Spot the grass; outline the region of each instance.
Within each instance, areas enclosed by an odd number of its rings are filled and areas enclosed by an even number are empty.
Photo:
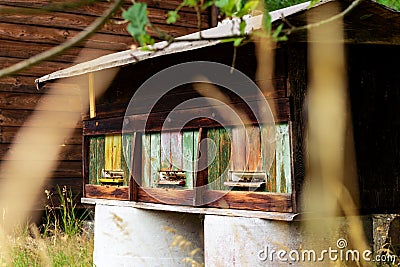
[[[93,266],[92,254],[93,254],[93,236],[82,228],[85,220],[89,215],[89,211],[78,212],[72,192],[64,187],[62,189],[58,188],[58,197],[60,201],[60,206],[55,207],[52,200],[52,196],[46,189],[46,193],[52,205],[46,207],[46,214],[44,220],[44,224],[38,227],[34,224],[26,225],[15,231],[13,235],[6,237],[1,244],[0,257],[0,266],[32,267],[41,266],[65,266],[78,267]]]
[[[84,235],[76,235],[66,238],[62,235],[56,236],[38,236],[36,237],[28,234],[15,238],[15,237],[9,240],[10,246],[10,255],[8,260],[3,260],[3,266],[16,266],[20,267],[31,266],[91,266],[93,265],[92,259],[93,245],[92,239]]]

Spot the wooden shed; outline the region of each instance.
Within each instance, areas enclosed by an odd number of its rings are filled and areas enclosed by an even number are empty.
[[[128,51],[87,62],[40,78],[39,84],[79,74],[86,79],[98,75],[110,68],[119,68],[118,73],[105,94],[92,106],[95,116],[86,115],[83,120],[84,201],[96,204],[99,220],[107,221],[113,212],[109,207],[118,207],[127,220],[134,218],[146,221],[146,216],[153,213],[140,212],[142,217],[135,217],[136,208],[191,214],[205,214],[204,228],[206,264],[216,266],[215,258],[221,257],[228,262],[239,260],[237,252],[245,244],[238,239],[222,241],[227,232],[217,225],[224,222],[230,230],[232,225],[247,228],[238,236],[247,239],[258,234],[247,224],[264,225],[272,236],[282,234],[279,221],[291,221],[301,212],[300,201],[304,179],[304,138],[307,117],[305,105],[308,84],[307,61],[307,32],[291,34],[288,42],[279,43],[275,52],[275,68],[271,79],[258,78],[255,45],[251,42],[237,49],[235,67],[256,83],[267,83],[274,89],[264,92],[263,96],[274,109],[266,112],[273,117],[274,130],[271,134],[271,120],[260,122],[258,115],[250,106],[263,100],[251,91],[251,84],[244,79],[234,83],[238,88],[247,88],[242,92],[226,89],[219,83],[218,91],[200,85],[226,76],[222,70],[215,75],[208,72],[213,67],[204,61],[231,65],[233,52],[232,45],[215,41],[179,42],[156,54],[139,51]],[[363,214],[400,212],[399,192],[399,127],[400,79],[396,73],[400,55],[400,14],[372,1],[363,1],[344,17],[345,42],[348,87],[351,103],[360,197],[360,210]],[[338,3],[343,11],[350,2],[333,0],[324,2],[309,10],[306,3],[271,13],[275,25],[281,22],[282,15],[294,26],[306,25],[306,16],[312,13],[318,15],[325,9]],[[153,83],[154,88],[146,87],[156,74],[173,66],[181,66],[176,76],[170,75],[170,80],[179,80],[180,76],[190,75],[188,62],[200,63],[199,74],[208,78],[195,80],[192,84],[184,83],[172,88],[170,83]],[[219,98],[217,91],[226,95],[223,105],[238,113],[247,113],[246,123],[224,117],[217,103],[201,102],[188,108],[180,104],[202,97]],[[233,21],[202,32],[204,37],[230,33]],[[261,27],[261,16],[250,18],[248,24],[253,30]],[[158,212],[158,222],[168,224],[174,219],[162,219],[164,213]],[[296,223],[287,224],[301,242]],[[98,247],[97,262],[105,260]],[[215,247],[216,239],[228,246]],[[112,260],[119,260],[120,253],[116,252]],[[271,219],[273,223],[253,219]],[[250,262],[260,264],[255,256]],[[163,87],[170,89],[160,96]],[[179,127],[173,125],[174,118],[178,121]],[[259,245],[260,239],[249,243]],[[105,237],[98,231],[99,240]],[[232,216],[224,219],[218,215]],[[181,117],[170,117],[172,113]],[[105,231],[105,223],[100,228]],[[203,162],[207,168],[201,168]],[[247,250],[247,259],[251,256]]]
[[[78,4],[72,2],[39,0],[37,1],[0,1],[1,14],[0,19],[0,67],[4,68],[47,50],[72,38],[105,12],[111,3],[93,1],[93,3],[82,5],[77,8],[66,8],[70,4]],[[67,68],[74,64],[96,58],[100,56],[128,49],[134,43],[132,38],[126,30],[126,24],[115,23],[123,21],[119,11],[112,20],[86,41],[78,46],[66,51],[61,55],[43,62],[36,66],[22,71],[17,74],[0,80],[0,157],[3,161],[16,135],[38,104],[43,102],[43,90],[37,90],[34,82],[36,78],[55,71]],[[72,188],[74,194],[81,194],[82,160],[82,123],[77,123],[75,133],[69,138],[65,140],[59,158],[59,164],[42,187],[56,193],[56,185],[61,187],[65,185]],[[195,12],[186,8],[182,9],[182,19],[172,26],[165,22],[167,11],[175,8],[179,5],[179,1],[159,1],[146,1],[149,7],[149,17],[154,25],[174,36],[184,35],[198,30]],[[68,91],[53,91],[54,96],[63,95],[66,100],[79,101],[80,95],[79,91],[72,89]],[[202,28],[208,28],[216,25],[215,19],[210,10],[203,13]],[[40,193],[43,197],[37,205],[37,209],[43,209],[45,197],[44,191]],[[126,1],[125,8],[129,7],[132,1]],[[65,103],[64,111],[68,111],[68,107]]]

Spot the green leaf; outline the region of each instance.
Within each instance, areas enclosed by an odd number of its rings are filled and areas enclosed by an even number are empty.
[[[142,47],[139,49],[142,51],[152,51],[152,49],[148,46],[147,45]]]
[[[221,13],[225,15],[227,17],[232,17],[234,13],[235,13],[238,11],[237,7],[240,2],[240,0],[216,0],[215,5],[219,8]]]
[[[241,37],[239,38],[231,38],[223,39],[219,42],[224,43],[233,42],[233,45],[236,47],[240,45],[244,39],[245,38]]]
[[[175,23],[179,17],[178,11],[174,10],[175,11],[168,11],[168,17],[166,21],[167,23],[172,24],[170,23]]]
[[[222,8],[228,5],[229,4],[229,0],[216,0],[215,5],[220,8]]]
[[[133,4],[130,8],[122,13],[123,18],[129,21],[127,28],[128,32],[132,35],[132,37],[142,45],[146,45],[146,41],[151,41],[152,38],[147,34],[146,27],[149,22],[147,15],[147,4],[139,2]]]
[[[233,42],[238,38],[228,38],[224,39],[221,39],[220,42],[223,43]]]
[[[309,9],[316,5],[319,1],[320,3],[320,0],[311,0],[309,5],[308,8]]]
[[[280,24],[275,30],[272,35],[272,36],[275,40],[279,35],[283,27],[283,24]]]
[[[184,6],[195,7],[197,4],[197,0],[184,0],[183,3]]]
[[[233,43],[235,47],[238,47],[240,45],[244,38],[235,38],[234,42]]]
[[[263,27],[268,35],[272,34],[271,33],[272,27],[272,18],[268,11],[266,11],[263,16]]]
[[[213,0],[207,0],[209,1],[205,1],[201,7],[201,10],[205,10],[209,7],[215,4],[215,1]]]
[[[244,6],[234,15],[237,17],[243,17],[243,16],[248,14],[252,11],[256,9],[259,3],[259,1],[257,0],[251,0],[253,1],[246,2]]]
[[[281,36],[276,39],[278,42],[283,41],[288,41],[288,37],[286,35],[282,35],[284,36]]]
[[[361,15],[360,20],[364,20],[369,18],[373,16],[373,14],[366,14],[362,16]]]
[[[239,26],[240,32],[242,35],[245,33],[245,29],[247,24],[246,21],[242,20],[241,21]]]
[[[254,1],[250,1],[246,2],[246,4],[244,6],[245,9],[250,10],[255,10],[259,4],[259,1],[257,0],[252,0]]]

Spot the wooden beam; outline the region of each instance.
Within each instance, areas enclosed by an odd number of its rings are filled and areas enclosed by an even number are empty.
[[[94,77],[94,73],[89,73],[88,77],[89,81],[89,104],[90,118],[92,118],[96,117],[96,111],[95,94]]]
[[[18,27],[11,23],[4,23],[0,22],[1,35],[2,39],[7,40],[21,41],[24,42],[46,44],[53,44],[57,45],[66,41],[72,38],[80,32],[80,31],[69,29],[61,29],[39,26],[18,24]],[[127,35],[108,34],[100,33],[95,33],[83,43],[78,46],[83,47],[102,49],[110,51],[119,51],[129,49],[133,42],[132,37]]]
[[[82,154],[81,145],[66,145],[64,146],[60,146],[60,151],[58,155],[58,160],[65,161],[80,161],[82,157]],[[1,144],[0,142],[0,160],[5,160],[6,158],[5,157],[8,152],[11,148],[11,144]],[[21,161],[21,165],[23,161],[23,159],[22,158]],[[45,144],[42,146],[45,147]]]
[[[8,23],[22,24],[44,26],[50,25],[53,27],[64,28],[67,24],[69,29],[82,30],[93,22],[95,18],[91,15],[85,14],[78,14],[57,12],[55,16],[54,13],[38,13],[33,16],[29,13],[29,9],[20,8],[21,13],[25,10],[26,14],[21,14],[3,13],[0,19],[1,22]],[[115,19],[111,19],[109,23],[105,24],[103,28],[98,31],[102,33],[124,35],[129,36],[129,34],[126,30],[126,24],[117,23],[123,19],[119,14],[119,18]],[[195,12],[180,12],[180,17],[174,25],[188,27],[197,29],[197,16]],[[166,24],[166,10],[158,8],[154,8],[148,7],[148,16],[152,23],[161,24]],[[202,28],[209,28],[208,18],[208,14],[202,14]],[[101,16],[105,9],[103,10],[99,10],[96,15]],[[6,8],[8,7],[0,4],[0,8]]]
[[[204,197],[205,201],[209,202],[215,200],[207,205],[207,207],[238,209],[260,210],[265,211],[288,212],[293,212],[291,194],[277,193],[234,191],[227,192],[221,191],[207,191]]]
[[[23,126],[26,121],[27,121],[28,117],[32,115],[32,110],[26,110],[4,109],[0,109],[0,126]],[[59,118],[59,122],[58,127],[71,128],[81,128],[81,121],[75,122],[70,122],[64,119],[71,116],[71,112],[67,111],[53,111],[52,113]],[[42,120],[32,125],[31,123],[29,126],[36,127],[49,127],[49,123],[45,120]],[[36,111],[34,115],[40,118],[45,115],[47,111]],[[77,113],[78,117],[80,113]]]
[[[184,125],[183,129],[197,129],[200,127],[208,128],[213,127],[242,125],[242,121],[233,120],[232,118],[227,118],[219,115],[219,106],[196,108],[185,110],[176,110],[175,114],[182,114],[182,117],[187,117],[192,116],[194,119]],[[157,113],[152,113],[148,116],[143,114],[129,116],[124,119],[129,119],[131,127],[129,130],[133,131],[142,131],[145,127],[147,131],[173,130],[177,130],[177,128],[173,126],[169,126],[175,121],[168,122],[164,124],[165,120],[170,113],[168,112],[155,112]],[[92,120],[84,121],[84,135],[90,135],[120,133],[122,130],[123,117],[116,117],[96,120]],[[275,122],[284,122],[291,121],[290,103],[289,98],[282,98],[278,99],[274,99],[276,110],[273,112],[274,116]],[[245,103],[229,104],[234,106],[240,110],[245,110],[249,108]],[[257,124],[258,122],[254,114],[249,114],[249,120],[251,124]],[[209,118],[214,114],[214,119]]]
[[[194,189],[193,191],[194,193],[192,201],[194,206],[202,206],[204,203],[204,195],[206,190],[207,185],[208,167],[203,167],[207,165],[207,159],[208,161],[207,152],[207,142],[201,142],[207,138],[207,130],[200,127],[199,131],[197,145],[198,149],[197,150],[197,166],[195,166]]]
[[[153,203],[133,202],[102,199],[98,199],[82,198],[82,203],[93,205],[99,204],[103,205],[123,207],[129,207],[143,209],[176,212],[198,214],[214,215],[227,216],[244,217],[251,218],[257,218],[270,220],[287,221],[291,221],[296,220],[300,214],[283,212],[277,212],[253,211],[234,209],[208,208],[204,208],[185,206],[168,205]]]
[[[26,140],[16,139],[14,138],[18,135],[17,134],[20,129],[20,127],[15,127],[3,126],[1,127],[0,136],[0,143],[5,143],[22,142],[26,142]],[[82,129],[76,128],[72,134],[64,139],[63,142],[64,145],[80,145],[82,142]],[[67,128],[65,128],[65,131],[70,130]],[[28,128],[33,128],[31,127],[25,127]]]
[[[36,77],[45,75],[49,73],[49,72],[56,71],[67,68],[71,66],[69,63],[61,62],[43,61],[36,65],[31,67],[20,71],[18,74],[21,75],[28,76],[32,76]],[[22,59],[7,57],[0,57],[0,68],[5,68],[18,63],[23,60]],[[34,84],[34,78],[31,78],[32,84],[33,86]],[[14,52],[10,51],[9,51],[10,54]],[[1,28],[1,23],[0,25],[0,30]]]
[[[37,110],[64,111],[71,111],[80,101],[80,96],[74,94],[72,95],[67,95],[67,94],[62,97],[63,101],[63,105],[59,105],[59,96],[55,95],[47,95],[46,97],[42,97],[42,94],[32,93],[22,93],[4,92],[0,92],[0,109],[6,109]],[[40,103],[41,105],[37,105]]]
[[[211,191],[203,190],[202,195],[201,202],[197,203],[193,203],[193,199],[196,199],[196,190],[175,190],[155,188],[146,188],[146,190],[139,188],[139,201],[144,202],[157,203],[173,205],[196,206],[219,208],[224,209],[229,212],[226,208],[264,211],[285,212],[293,212],[291,194],[256,192],[230,191],[231,192],[221,191]],[[102,196],[97,198],[107,198],[106,194]]]
[[[110,186],[92,185],[86,184],[85,187],[85,196],[89,198],[104,198],[108,199],[125,200],[129,200],[129,187],[127,186]]]
[[[96,3],[89,5],[84,5],[76,8],[72,8],[64,11],[72,13],[89,15],[96,16],[100,16],[109,5],[109,2],[101,2],[97,1]],[[12,1],[0,0],[0,4],[10,6],[22,7],[39,8],[49,7],[52,4],[65,3],[62,1],[55,1],[43,0],[25,1],[27,0],[14,0]],[[177,8],[181,4],[181,0],[171,0],[167,1],[157,0],[147,0],[142,2],[147,3],[148,7],[160,8],[161,9],[172,10]],[[194,13],[193,8],[184,6],[179,10],[182,11],[190,12]],[[127,9],[131,6],[131,1],[126,1],[123,8]]]
[[[86,196],[85,185],[89,183],[89,164],[90,166],[89,157],[90,159],[89,153],[91,152],[90,149],[90,138],[82,135],[82,165],[81,165],[83,177],[82,182],[82,195],[85,196]]]

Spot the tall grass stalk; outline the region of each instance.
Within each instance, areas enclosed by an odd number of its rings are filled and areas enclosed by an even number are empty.
[[[51,204],[46,206],[46,214],[45,223],[43,226],[44,234],[47,235],[51,234],[51,232],[56,233],[62,233],[68,236],[73,236],[79,233],[81,233],[83,224],[90,214],[90,210],[87,209],[82,212],[78,211],[76,205],[76,200],[77,196],[73,196],[73,193],[71,189],[68,190],[65,185],[63,188],[57,187],[57,191],[58,197],[60,204],[59,206],[54,205],[52,194],[47,189],[45,192]]]
[[[39,228],[34,224],[28,224],[20,226],[12,235],[7,236],[2,241],[1,248],[7,247],[7,252],[0,251],[0,266],[14,266],[18,267],[33,266],[65,266],[80,267],[93,266],[92,256],[93,252],[93,237],[82,229],[85,220],[90,214],[90,210],[78,211],[76,204],[76,196],[74,197],[72,191],[64,187],[62,188],[57,188],[57,194],[59,206],[54,205],[52,194],[47,190],[45,191],[50,203],[46,208],[44,223]]]

